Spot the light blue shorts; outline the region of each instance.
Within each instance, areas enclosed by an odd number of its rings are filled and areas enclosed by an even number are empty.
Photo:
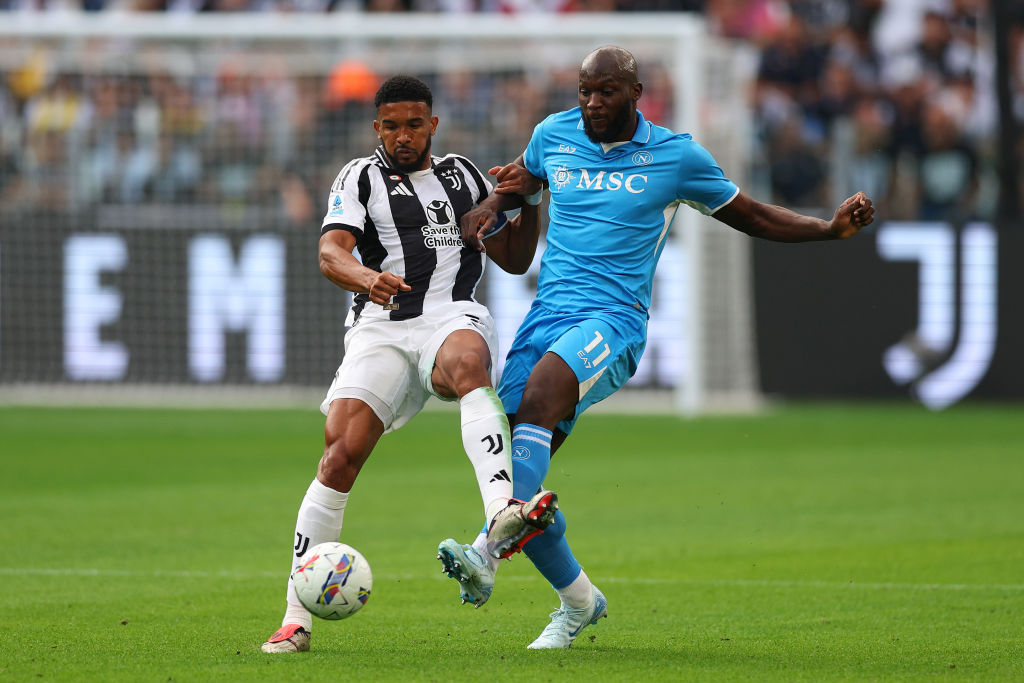
[[[498,391],[506,412],[512,414],[518,411],[527,381],[537,362],[549,351],[558,355],[571,367],[579,383],[579,399],[572,417],[559,423],[557,429],[569,434],[578,418],[587,408],[609,396],[623,386],[635,372],[646,343],[646,320],[630,314],[607,311],[568,314],[550,310],[534,303],[521,325],[507,356]]]

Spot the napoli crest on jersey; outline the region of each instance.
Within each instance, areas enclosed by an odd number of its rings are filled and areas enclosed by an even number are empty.
[[[454,212],[449,202],[441,200],[432,200],[426,207],[426,209],[430,222],[436,225],[448,225],[452,223],[454,218]]]
[[[557,190],[562,190],[574,180],[574,173],[563,164],[555,170],[551,183]]]
[[[653,154],[647,151],[639,151],[633,154],[632,159],[633,164],[637,166],[645,166],[653,163]]]

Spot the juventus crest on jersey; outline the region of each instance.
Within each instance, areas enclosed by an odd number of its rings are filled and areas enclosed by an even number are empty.
[[[397,320],[410,319],[429,312],[432,306],[455,300],[471,300],[484,270],[484,255],[466,246],[461,238],[459,222],[463,215],[491,192],[491,186],[480,171],[465,157],[453,154],[432,158],[431,168],[406,174],[391,167],[384,149],[381,145],[372,156],[353,160],[344,167],[333,184],[321,234],[333,229],[348,230],[356,236],[358,249],[363,265],[379,272],[392,272],[403,277],[412,290],[398,293],[387,307],[374,304],[365,293],[356,294],[352,311],[352,322],[361,316]]]

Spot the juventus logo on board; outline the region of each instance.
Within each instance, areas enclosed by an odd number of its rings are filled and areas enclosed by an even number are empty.
[[[480,441],[488,444],[487,453],[498,454],[503,451],[503,439],[501,433],[494,435],[488,435]]]
[[[390,192],[390,195],[395,196],[406,196],[411,197],[413,196],[413,192],[407,188],[404,184],[400,183]]]
[[[932,410],[943,409],[967,396],[986,376],[997,348],[999,307],[998,275],[999,255],[998,232],[992,224],[971,222],[959,230],[945,222],[890,222],[877,229],[877,249],[882,259],[892,262],[918,262],[918,296],[917,327],[887,349],[882,358],[883,365],[895,385],[908,385],[913,395]]]

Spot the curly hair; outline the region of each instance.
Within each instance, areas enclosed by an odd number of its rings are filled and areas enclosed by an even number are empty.
[[[381,85],[375,96],[374,104],[377,109],[383,104],[399,102],[424,102],[432,110],[432,93],[430,89],[424,82],[417,78],[405,75],[397,75],[389,78]]]

